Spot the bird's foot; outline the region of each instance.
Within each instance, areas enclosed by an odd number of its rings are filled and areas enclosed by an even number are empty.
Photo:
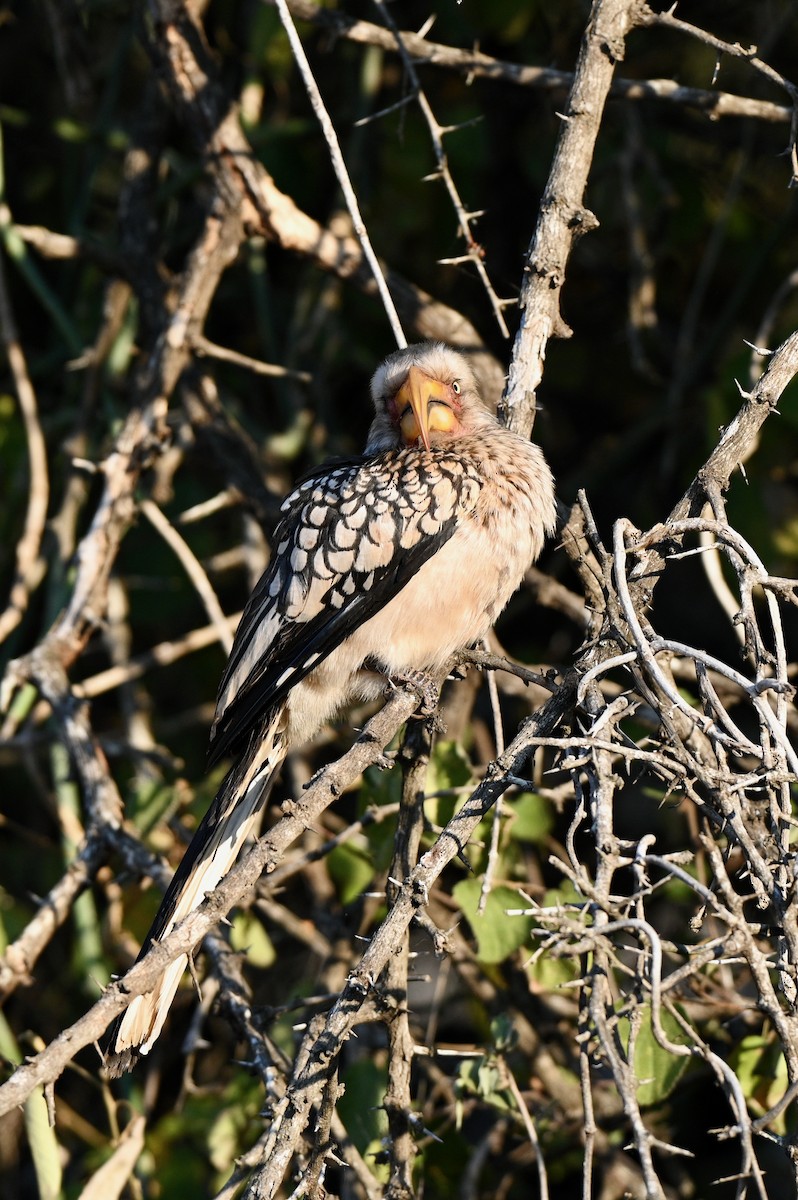
[[[421,670],[411,670],[404,672],[391,674],[387,677],[388,691],[395,691],[398,687],[405,686],[409,687],[416,691],[420,698],[419,710],[422,716],[432,716],[436,711],[440,694],[440,688],[437,680]]]

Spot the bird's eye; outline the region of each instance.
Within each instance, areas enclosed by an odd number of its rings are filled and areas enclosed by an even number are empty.
[[[459,380],[454,380],[451,385],[453,391],[456,395],[460,395],[461,391],[461,386]]]

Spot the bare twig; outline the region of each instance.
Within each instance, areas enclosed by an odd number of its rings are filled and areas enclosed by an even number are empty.
[[[498,857],[499,841],[503,816],[502,796],[499,796],[494,807],[491,822],[491,836],[488,857],[482,883],[478,908],[481,915],[484,911],[490,891]],[[499,758],[505,750],[500,702],[494,673],[488,668],[487,679],[493,717],[496,754]],[[487,651],[487,640],[484,644]]]
[[[798,86],[792,82],[759,57],[755,46],[744,47],[738,43],[731,43],[719,38],[707,31],[677,17],[673,11],[655,12],[645,5],[641,18],[641,23],[674,29],[714,49],[719,55],[723,54],[743,60],[768,81],[787,92],[792,104],[789,153],[792,170],[791,186],[798,186]]]
[[[392,32],[406,71],[412,85],[416,100],[429,130],[436,161],[436,172],[427,178],[442,178],[456,215],[460,234],[465,243],[466,252],[462,257],[444,261],[451,264],[470,263],[476,270],[489,301],[498,327],[503,337],[509,337],[509,332],[504,316],[503,308],[515,304],[515,299],[503,301],[498,298],[492,285],[485,265],[483,248],[473,239],[472,224],[481,213],[468,212],[461,198],[450,168],[443,140],[445,134],[450,131],[440,126],[420,82],[411,57],[406,50],[403,36],[395,22],[384,0],[374,0],[386,25]]]
[[[200,597],[220,643],[227,654],[231,651],[233,639],[229,621],[225,614],[202,566],[186,542],[153,501],[144,498],[139,506],[143,514],[175,553]]]
[[[309,372],[295,370],[275,364],[263,362],[249,356],[215,344],[203,336],[198,335],[193,338],[193,346],[196,352],[200,355],[237,365],[255,374],[273,378],[288,378],[303,383],[310,383],[313,377]]]
[[[286,0],[275,0],[278,10],[315,113],[321,125],[328,147],[332,164],[341,187],[354,229],[372,273],[398,347],[403,349],[407,344],[398,313],[381,267],[371,243],[331,119],[323,101],[289,10]]]

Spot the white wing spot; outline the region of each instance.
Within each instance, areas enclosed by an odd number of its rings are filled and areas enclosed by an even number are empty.
[[[327,553],[327,561],[331,570],[338,574],[342,574],[352,569],[353,561],[353,554],[349,551],[332,551]]]
[[[358,532],[350,526],[339,523],[334,530],[334,542],[337,548],[341,550],[347,550],[354,546]]]

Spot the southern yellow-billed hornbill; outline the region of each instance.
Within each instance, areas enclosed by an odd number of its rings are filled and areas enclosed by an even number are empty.
[[[348,701],[380,697],[387,678],[437,671],[453,652],[481,640],[513,594],[556,523],[553,481],[540,449],[502,426],[481,401],[467,359],[441,343],[423,343],[391,354],[375,373],[370,386],[376,412],[362,458],[321,468],[288,496],[276,534],[272,560],[247,604],[221,684],[211,736],[211,763],[229,755],[234,763],[192,840],[166,894],[141,953],[199,905],[231,867],[244,840],[257,825],[276,774],[289,748],[307,740]],[[187,961],[184,955],[174,960],[153,992],[134,998],[111,1032],[107,1070],[117,1076],[150,1050],[158,1036]]]

